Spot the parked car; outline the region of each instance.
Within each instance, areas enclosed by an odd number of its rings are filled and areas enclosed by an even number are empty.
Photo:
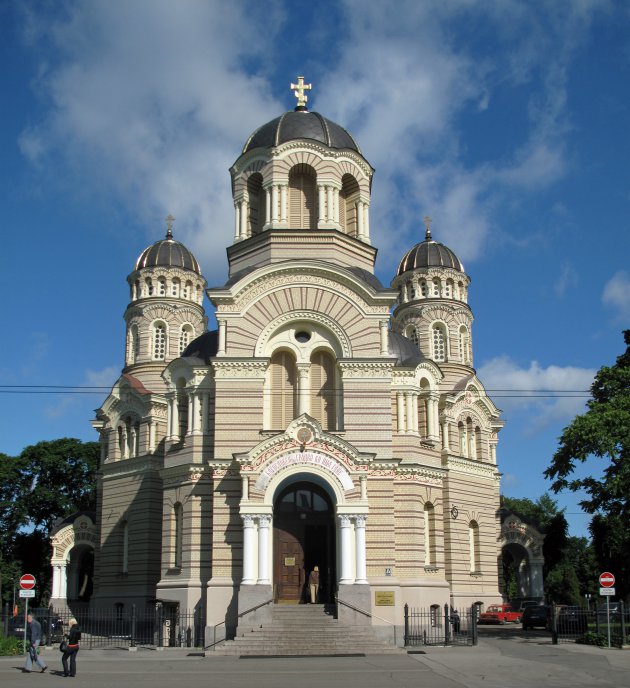
[[[46,613],[45,615],[40,616],[36,614],[36,618],[40,622],[42,629],[42,645],[47,645],[61,641],[64,633],[63,621],[59,615]],[[24,614],[20,614],[11,618],[8,625],[8,635],[19,638],[24,638]]]
[[[479,618],[478,623],[483,624],[504,624],[510,622],[515,623],[519,623],[523,613],[512,608],[511,605],[505,604],[495,604],[488,607],[486,611],[481,613]]]
[[[528,630],[536,627],[549,628],[549,621],[550,611],[548,607],[543,605],[530,605],[524,609],[521,620],[523,630]]]
[[[578,606],[564,606],[557,609],[556,626],[558,633],[569,635],[583,635],[588,629],[588,616],[585,610]]]
[[[611,600],[609,611],[607,609],[607,603],[605,602],[599,605],[597,611],[597,615],[599,619],[600,623],[606,621],[608,613],[609,613],[611,619],[618,620],[621,612],[621,606],[619,601],[612,602]]]

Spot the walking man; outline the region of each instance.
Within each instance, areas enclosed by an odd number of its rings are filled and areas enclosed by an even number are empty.
[[[40,644],[42,637],[42,632],[41,625],[33,615],[29,613],[27,616],[27,655],[25,665],[23,671],[28,674],[32,671],[34,663],[39,665],[41,674],[47,670],[47,665],[44,661],[38,654],[37,650]]]

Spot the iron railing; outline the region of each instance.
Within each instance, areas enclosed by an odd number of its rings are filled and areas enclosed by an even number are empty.
[[[411,608],[406,604],[404,608],[404,646],[441,645],[445,646],[454,645],[477,645],[478,640],[477,629],[477,609],[475,605],[459,612],[450,608],[448,604],[441,606],[436,604],[426,608]]]

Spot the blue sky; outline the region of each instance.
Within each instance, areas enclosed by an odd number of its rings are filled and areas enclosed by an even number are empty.
[[[226,281],[226,249],[234,236],[229,171],[250,131],[295,105],[288,85],[300,73],[313,85],[308,105],[350,130],[375,169],[370,223],[373,242],[379,249],[376,274],[388,285],[404,252],[422,238],[422,216],[432,215],[434,237],[456,251],[471,277],[470,300],[476,319],[473,332],[475,364],[488,389],[586,390],[599,366],[612,363],[623,347],[621,330],[630,325],[630,10],[627,3],[581,0],[538,2],[355,0],[210,2],[147,0],[120,2],[5,2],[0,5],[0,73],[2,81],[0,192],[4,245],[0,259],[4,323],[0,377],[1,385],[111,385],[123,364],[127,276],[142,249],[165,234],[164,216],[175,215],[174,235],[196,253],[210,286]],[[495,398],[506,420],[498,451],[505,495],[537,497],[549,488],[541,473],[553,455],[561,429],[583,408],[584,399],[515,395]],[[104,394],[2,394],[0,451],[14,455],[31,442],[65,436],[96,439],[88,421]],[[587,522],[572,494],[558,496],[575,534],[584,534]]]

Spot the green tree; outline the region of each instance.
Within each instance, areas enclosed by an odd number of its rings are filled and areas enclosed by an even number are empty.
[[[591,531],[597,543],[598,555],[608,551],[611,570],[618,576],[620,592],[624,596],[628,594],[630,585],[627,568],[627,553],[630,548],[630,508],[628,500],[630,493],[630,329],[623,332],[626,349],[613,366],[604,366],[599,370],[591,387],[591,398],[587,403],[587,412],[577,416],[564,430],[560,438],[559,446],[544,474],[552,481],[552,490],[557,493],[562,490],[583,491],[588,496],[579,503],[586,512],[598,516],[591,522]],[[600,459],[603,465],[600,479],[589,474],[585,477],[575,477],[575,470],[578,463],[583,463],[592,457]]]
[[[581,602],[580,587],[576,572],[568,561],[564,561],[551,570],[547,576],[545,582],[545,593],[548,600],[557,604],[579,605]]]

